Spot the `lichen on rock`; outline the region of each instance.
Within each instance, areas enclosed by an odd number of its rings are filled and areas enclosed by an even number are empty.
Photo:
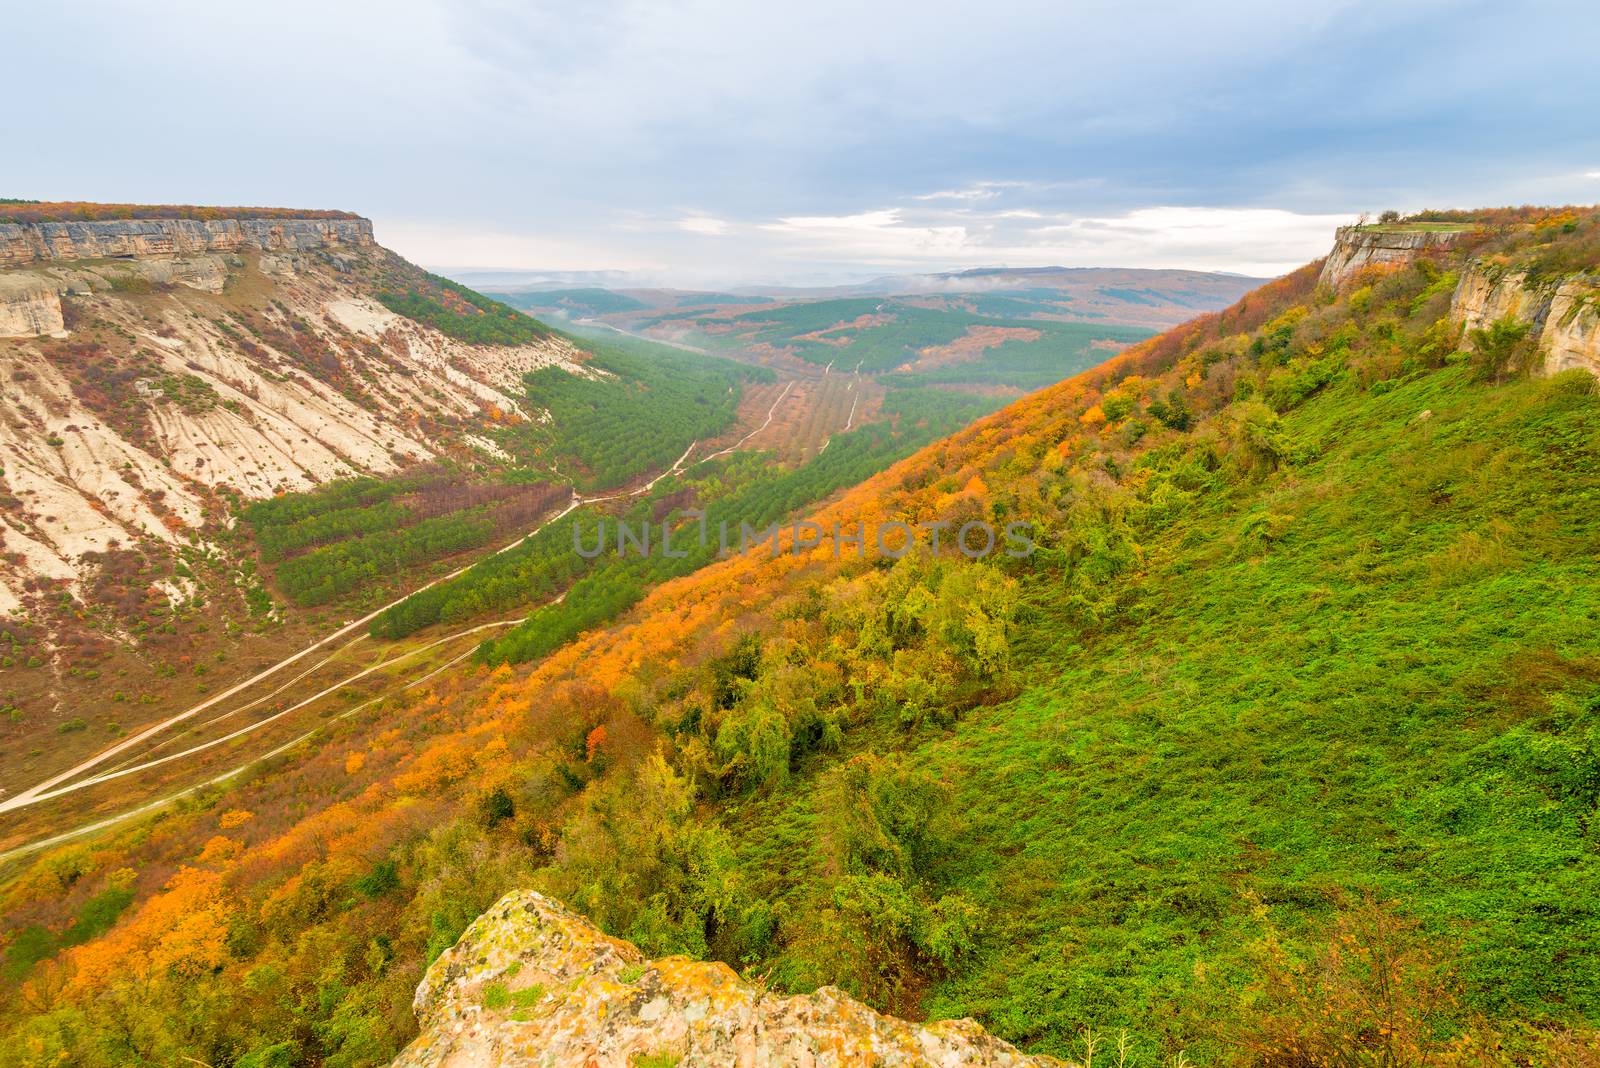
[[[1547,375],[1578,368],[1600,376],[1600,281],[1589,275],[1579,274],[1561,279],[1534,280],[1524,271],[1497,270],[1491,264],[1474,263],[1461,277],[1452,300],[1451,317],[1469,331],[1507,318],[1529,325],[1536,342],[1538,356],[1533,371]]]
[[[679,956],[649,962],[633,944],[607,936],[558,902],[530,890],[507,894],[468,928],[459,941],[429,968],[413,1000],[422,1033],[394,1062],[394,1068],[479,1068],[520,1066],[622,1068],[644,1061],[678,1066],[950,1066],[1062,1066],[1056,1058],[1024,1054],[965,1019],[921,1025],[880,1014],[838,990],[826,987],[811,995],[783,996],[743,979],[724,964],[695,962]]]

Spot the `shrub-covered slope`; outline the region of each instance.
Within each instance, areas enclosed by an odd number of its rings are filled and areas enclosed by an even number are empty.
[[[1470,254],[1516,260],[1592,246],[1600,221],[1588,213],[1553,227],[1490,233],[1450,256],[1361,275],[1337,292],[1316,287],[1316,264],[996,414],[865,482],[816,515],[819,524],[1030,522],[1038,550],[1025,560],[916,549],[898,561],[870,552],[747,553],[661,585],[619,626],[582,636],[529,668],[476,669],[346,725],[331,745],[154,825],[42,858],[4,891],[14,998],[6,1041],[28,1064],[198,1060],[213,1064],[375,1064],[411,1035],[410,994],[423,969],[505,890],[524,885],[554,894],[646,952],[718,958],[787,990],[835,983],[890,1012],[965,1015],[1032,1051],[1081,1056],[1082,1027],[1129,1029],[1133,1063],[1303,1064],[1576,1063],[1595,1054],[1600,881],[1592,828],[1599,793],[1600,403],[1589,375],[1526,376],[1535,358],[1513,324],[1464,335],[1449,315],[1456,272]]]

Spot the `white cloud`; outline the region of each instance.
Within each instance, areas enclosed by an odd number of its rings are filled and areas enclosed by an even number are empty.
[[[374,220],[375,235],[380,243],[419,263],[442,267],[465,268],[548,268],[575,271],[620,269],[634,271],[659,269],[660,263],[640,256],[634,248],[606,243],[595,234],[566,238],[543,233],[537,235],[483,230],[405,220],[391,220],[379,217]]]
[[[913,198],[920,201],[954,200],[961,201],[980,201],[998,197],[1001,193],[1000,183],[979,183],[962,189],[943,190],[919,195]]]
[[[884,269],[935,270],[976,266],[1131,266],[1219,270],[1266,276],[1284,273],[1328,251],[1335,227],[1352,220],[1344,214],[1303,214],[1284,210],[1177,206],[1136,209],[1119,215],[1079,216],[1017,208],[988,212],[969,206],[956,211],[918,208],[886,208],[838,216],[788,217],[757,227],[774,237],[772,253],[779,258]]]
[[[1327,252],[1336,226],[1352,221],[1353,216],[1342,214],[1304,214],[1278,209],[1175,207],[1140,208],[1118,216],[1084,217],[1029,230],[1028,243],[1035,249],[1059,253],[1067,265],[1167,266],[1203,270],[1224,270],[1257,275],[1278,275]]]
[[[830,262],[860,266],[906,268],[959,259],[970,241],[967,228],[962,226],[906,224],[902,209],[882,209],[843,216],[787,217],[759,228],[775,236],[774,255],[808,263]]]
[[[776,222],[763,225],[761,229],[778,232],[835,231],[874,231],[897,226],[903,213],[900,209],[882,209],[843,216],[802,216],[782,218]]]
[[[834,215],[793,215],[771,220],[740,220],[698,211],[672,218],[627,217],[609,229],[574,228],[520,233],[377,219],[379,240],[422,262],[449,267],[517,267],[575,271],[615,269],[649,275],[668,284],[736,284],[760,279],[829,281],[881,273],[924,273],[983,266],[1114,266],[1228,271],[1258,276],[1282,274],[1329,251],[1335,227],[1353,218],[1342,214],[1308,214],[1276,209],[1181,206],[1148,207],[1117,214],[1079,214],[1019,207],[999,209],[978,204],[942,207],[917,203]],[[714,236],[716,241],[683,246],[684,234]]]
[[[677,221],[676,226],[683,231],[696,234],[718,236],[726,235],[732,231],[732,225],[725,220],[707,215],[690,215]]]
[[[1591,171],[1585,172],[1584,177],[1591,179],[1600,179],[1600,170],[1595,170]]]

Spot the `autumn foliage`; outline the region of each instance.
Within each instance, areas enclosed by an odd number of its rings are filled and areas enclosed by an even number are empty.
[[[231,219],[301,219],[354,220],[362,217],[354,213],[337,210],[183,205],[148,205],[81,202],[0,202],[0,223],[29,224],[45,222],[78,222],[147,219],[189,219],[207,221]]]

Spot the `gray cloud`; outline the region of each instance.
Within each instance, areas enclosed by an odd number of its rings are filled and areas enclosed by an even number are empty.
[[[431,0],[333,5],[293,0],[269,5],[35,5],[8,15],[12,83],[46,87],[30,105],[6,110],[6,195],[80,199],[274,203],[353,208],[374,216],[386,241],[430,264],[645,270],[665,278],[741,280],[999,262],[1167,262],[1251,270],[1306,259],[1326,246],[1325,222],[1363,209],[1594,198],[1600,128],[1577,120],[1600,104],[1591,53],[1600,17],[1591,3],[1324,2],[1313,11],[1253,0],[1216,4],[815,2],[792,9],[725,2],[538,4]],[[1234,239],[1201,219],[1241,227]],[[1146,224],[1184,222],[1165,235]]]

